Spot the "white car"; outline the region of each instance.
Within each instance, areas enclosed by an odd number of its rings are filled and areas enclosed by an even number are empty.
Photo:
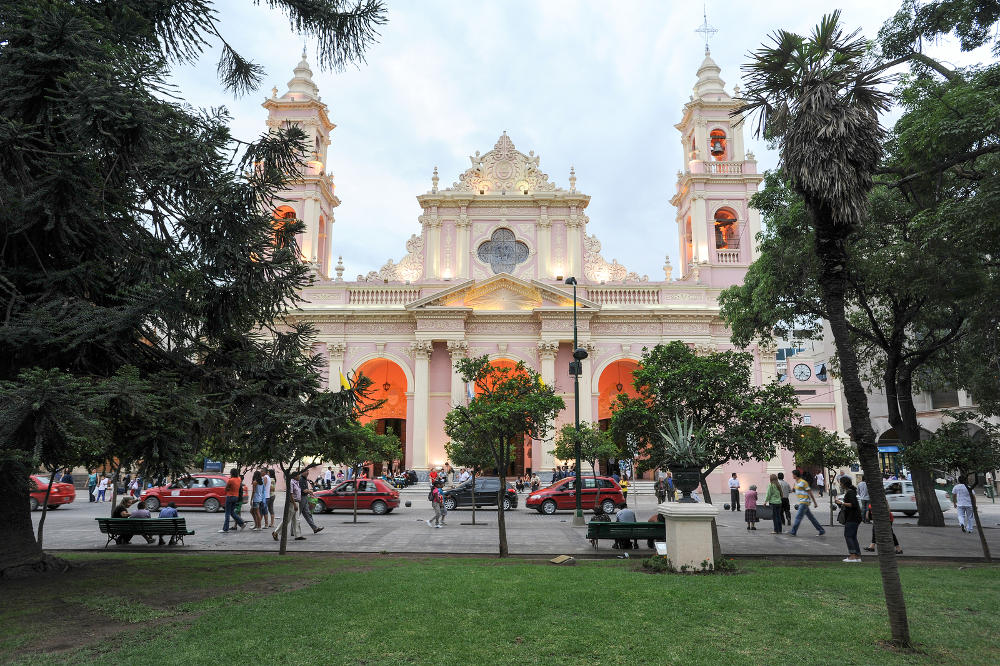
[[[900,512],[908,516],[917,515],[917,507],[913,485],[911,481],[885,481],[885,493],[891,512]],[[946,511],[952,508],[952,504],[946,492],[936,488],[935,493],[942,511]]]

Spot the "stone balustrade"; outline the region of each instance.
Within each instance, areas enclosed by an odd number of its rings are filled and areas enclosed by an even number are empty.
[[[608,286],[606,287],[588,287],[588,295],[589,299],[602,305],[634,306],[639,305],[655,305],[660,303],[660,287],[622,286]]]
[[[349,289],[349,305],[373,305],[377,306],[388,305],[403,305],[420,298],[420,289],[413,287],[360,287]]]
[[[743,162],[729,161],[706,161],[704,164],[704,173],[720,175],[741,175],[743,172]]]
[[[717,255],[717,262],[720,264],[740,264],[740,250],[736,249],[723,249],[716,251]]]

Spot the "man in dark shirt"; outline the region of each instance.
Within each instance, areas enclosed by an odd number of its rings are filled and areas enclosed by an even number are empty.
[[[159,518],[175,518],[179,517],[175,501],[170,503],[165,507],[161,508],[159,514]],[[170,536],[169,545],[174,545],[176,540],[176,536]],[[164,540],[162,535],[160,535],[158,545],[164,545]]]

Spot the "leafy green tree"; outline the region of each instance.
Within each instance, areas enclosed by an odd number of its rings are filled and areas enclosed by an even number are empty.
[[[829,507],[831,511],[830,524],[833,525],[833,486],[835,479],[832,470],[849,465],[857,460],[857,452],[849,443],[836,434],[814,426],[801,426],[798,430],[798,434],[790,449],[793,453],[795,462],[799,467],[814,466],[821,468],[826,476],[831,492],[828,493]]]
[[[503,496],[506,491],[506,474],[513,455],[512,442],[517,438],[544,439],[554,418],[565,406],[563,399],[555,395],[554,389],[543,382],[540,375],[520,362],[515,367],[501,367],[493,365],[487,356],[459,359],[455,366],[463,381],[474,383],[478,394],[465,405],[456,406],[445,417],[445,432],[453,443],[479,442],[488,447],[499,475],[498,504],[499,557],[507,557],[508,551],[503,504]]]
[[[263,72],[225,43],[214,6],[207,2],[163,4],[128,0],[113,3],[17,0],[0,5],[0,186],[0,310],[0,380],[19,383],[28,369],[60,370],[92,384],[96,392],[125,366],[136,369],[132,389],[112,388],[112,394],[135,397],[106,405],[120,422],[108,429],[121,434],[119,407],[144,404],[140,392],[161,406],[177,393],[197,392],[206,408],[226,396],[238,380],[229,353],[257,335],[274,332],[273,319],[287,310],[311,277],[294,244],[299,223],[274,231],[270,211],[302,165],[305,133],[296,128],[280,129],[248,144],[231,137],[225,110],[196,111],[175,100],[167,82],[172,64],[195,61],[211,45],[223,42],[219,70],[224,87],[240,94],[255,89]],[[298,33],[316,40],[320,64],[332,68],[359,61],[386,17],[381,1],[267,2],[285,13]],[[31,530],[25,483],[36,442],[23,428],[0,441],[0,506],[11,513],[0,520],[0,569],[43,556]],[[124,451],[133,461],[150,461],[168,450],[177,455],[171,466],[188,459],[199,439],[174,430],[146,440],[148,449]],[[122,438],[109,437],[100,457],[117,459]]]
[[[922,440],[904,451],[904,459],[908,465],[918,465],[927,469],[936,469],[953,475],[959,481],[969,486],[977,529],[986,563],[992,561],[988,544],[983,531],[975,494],[972,490],[976,487],[981,474],[1000,469],[1000,429],[997,425],[982,421],[978,422],[967,413],[955,414],[956,420],[942,425],[930,438]],[[974,422],[980,429],[969,428]]]
[[[617,457],[620,452],[620,448],[613,440],[610,431],[602,431],[597,423],[582,422],[578,430],[574,424],[566,424],[559,431],[554,443],[554,449],[549,452],[558,459],[564,460],[575,459],[578,445],[581,459],[591,465],[593,475],[597,475],[596,465],[598,460],[606,460]],[[599,498],[599,494],[595,494],[595,510]]]
[[[666,442],[659,431],[669,420],[679,415],[687,416],[701,432],[706,453],[701,478],[705,501],[712,502],[705,480],[712,471],[731,460],[768,460],[775,455],[779,446],[787,448],[794,442],[797,400],[791,387],[774,383],[759,387],[753,382],[751,354],[729,351],[699,355],[679,340],[644,351],[638,367],[633,372],[633,384],[637,392],[636,398],[621,393],[612,407],[611,433],[619,440],[633,438],[638,441],[639,467],[644,470],[667,466],[671,463]]]
[[[493,452],[489,444],[479,437],[472,431],[472,423],[455,423],[452,432],[458,433],[455,440],[450,440],[444,444],[446,455],[451,464],[468,468],[472,475],[471,482],[472,514],[472,525],[476,524],[475,480],[481,470],[495,466],[495,461]]]
[[[927,33],[904,26],[900,16],[913,11],[913,3],[907,2],[883,33],[881,55],[855,32],[847,34],[841,26],[839,11],[826,15],[808,38],[783,29],[774,33],[772,43],[751,54],[751,62],[745,66],[745,104],[736,114],[757,116],[756,133],[778,143],[781,166],[808,212],[815,239],[814,252],[819,263],[818,276],[819,295],[835,341],[852,433],[866,477],[878,478],[878,457],[866,397],[848,322],[848,241],[868,212],[868,197],[882,161],[885,138],[878,117],[891,106],[892,96],[886,89],[887,71],[906,62],[929,77],[933,72],[951,82],[962,77],[924,53],[919,38]],[[891,540],[888,511],[881,485],[871,486],[876,541],[893,643],[907,648],[911,642],[904,600]],[[970,147],[919,172],[897,174],[896,187],[922,177],[934,177],[959,165],[971,166],[983,147]],[[994,20],[974,11],[954,21],[937,25],[963,26],[970,15],[973,22]],[[941,0],[935,7],[974,6],[963,0]]]
[[[393,433],[377,434],[375,421],[361,425],[353,414],[351,420],[329,440],[329,447],[320,454],[322,459],[344,463],[353,470],[354,488],[353,521],[357,523],[358,491],[358,478],[360,471],[367,463],[384,460],[391,460],[399,455],[400,441]]]

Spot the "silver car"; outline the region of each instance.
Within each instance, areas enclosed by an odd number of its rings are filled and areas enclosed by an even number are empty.
[[[909,517],[918,514],[913,485],[911,481],[904,480],[900,481],[885,481],[885,493],[891,512],[900,512]],[[936,488],[935,493],[942,511],[946,511],[952,508],[951,502],[946,492]]]

